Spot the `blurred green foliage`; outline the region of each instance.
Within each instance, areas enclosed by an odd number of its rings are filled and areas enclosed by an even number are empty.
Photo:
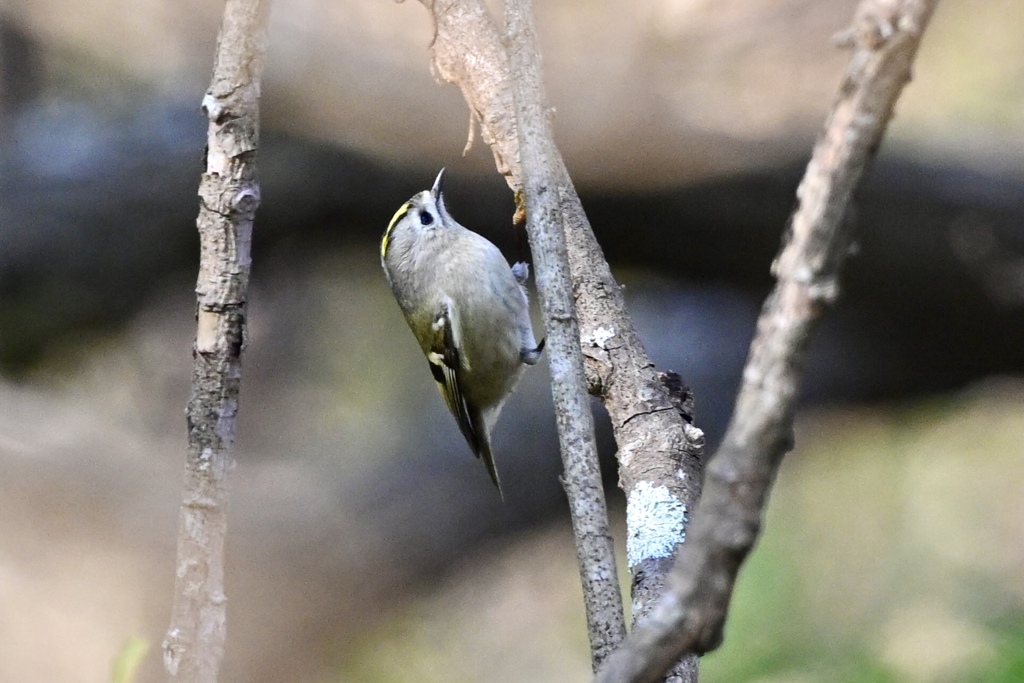
[[[939,398],[906,405],[821,411],[803,418],[797,433],[798,450],[787,461],[771,498],[765,535],[741,574],[722,649],[704,658],[703,681],[907,681],[1024,681],[1024,523],[1020,491],[1024,476],[1024,416],[1019,409],[1024,393],[1020,384],[1007,382],[978,389],[954,399]]]
[[[136,635],[129,638],[122,649],[114,660],[111,679],[112,683],[133,683],[137,672],[149,649],[149,643],[145,638]]]
[[[810,683],[840,681],[875,683],[1018,682],[1024,679],[1024,428],[1024,383],[1007,381],[980,387],[953,398],[943,397],[906,404],[825,409],[801,416],[797,431],[798,448],[784,464],[770,502],[764,536],[741,574],[722,647],[702,660],[702,682]],[[561,525],[469,562],[433,591],[357,643],[340,644],[339,680],[396,683],[407,681],[588,681],[589,666],[574,558],[567,530]]]

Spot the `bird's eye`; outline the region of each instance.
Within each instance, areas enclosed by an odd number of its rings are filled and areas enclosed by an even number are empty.
[[[430,212],[425,210],[419,212],[419,219],[422,226],[427,226],[433,223],[434,218]]]

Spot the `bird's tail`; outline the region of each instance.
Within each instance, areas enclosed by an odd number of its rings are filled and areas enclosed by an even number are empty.
[[[483,461],[493,482],[502,498],[503,496],[499,478],[491,449],[488,421],[481,411],[472,411],[470,416],[473,430],[476,440],[470,440],[470,444],[474,451],[475,455]]]

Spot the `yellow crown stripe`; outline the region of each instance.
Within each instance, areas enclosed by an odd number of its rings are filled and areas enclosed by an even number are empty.
[[[382,261],[385,258],[392,231],[395,225],[407,214],[411,207],[411,203],[407,202],[398,209],[390,221],[382,239],[380,252]]]

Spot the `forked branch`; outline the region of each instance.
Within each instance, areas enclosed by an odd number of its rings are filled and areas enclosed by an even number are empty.
[[[723,443],[708,467],[704,491],[686,544],[682,548],[670,576],[669,591],[659,599],[647,619],[638,624],[624,646],[610,657],[595,679],[596,683],[635,683],[656,681],[681,654],[705,652],[718,646],[737,573],[757,538],[768,494],[784,454],[791,448],[793,417],[803,363],[811,334],[823,311],[837,300],[839,269],[849,250],[850,238],[844,220],[844,212],[864,171],[878,149],[899,94],[908,81],[921,36],[938,0],[863,0],[843,40],[855,48],[834,105],[797,193],[799,205],[792,218],[783,248],[772,267],[777,283],[762,311],[743,375],[743,382]]]
[[[558,191],[583,356],[589,391],[601,399],[611,419],[618,449],[621,483],[627,498],[629,568],[633,574],[634,616],[644,615],[651,600],[662,592],[665,575],[677,547],[684,538],[686,519],[699,494],[703,433],[689,423],[682,409],[685,392],[677,377],[656,371],[626,310],[621,288],[616,282],[596,240],[560,154],[553,145],[543,162],[543,177]],[[481,0],[422,0],[435,21],[434,64],[440,77],[459,86],[472,112],[480,123],[482,139],[490,145],[498,169],[518,196],[524,185],[513,91],[514,77],[497,26]]]

